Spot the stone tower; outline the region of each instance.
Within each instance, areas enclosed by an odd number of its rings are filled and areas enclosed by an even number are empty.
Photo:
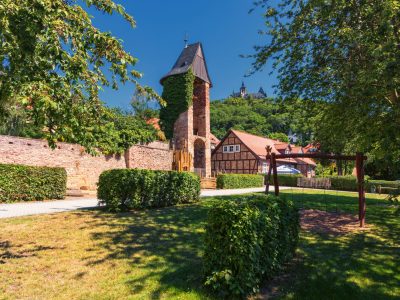
[[[182,150],[186,148],[193,158],[193,171],[205,177],[211,176],[211,155],[210,132],[210,97],[209,95],[212,84],[210,80],[201,42],[185,46],[170,72],[161,79],[161,85],[167,77],[185,73],[191,70],[195,77],[193,95],[193,103],[188,110],[180,114],[174,125],[173,142],[176,150]]]

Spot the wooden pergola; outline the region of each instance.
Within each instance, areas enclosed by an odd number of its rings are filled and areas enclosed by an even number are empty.
[[[366,160],[368,158],[361,153],[357,153],[356,155],[343,155],[339,154],[317,153],[309,153],[287,154],[280,154],[272,153],[272,148],[269,146],[266,147],[267,153],[266,159],[270,161],[270,165],[267,176],[266,185],[266,189],[265,191],[268,195],[270,183],[271,171],[273,171],[274,186],[275,190],[275,195],[279,197],[279,186],[277,170],[277,159],[305,158],[318,159],[342,160],[349,161],[356,161],[356,168],[358,187],[359,209],[359,217],[360,227],[364,227],[365,223],[366,207],[365,193],[364,176],[364,163]]]

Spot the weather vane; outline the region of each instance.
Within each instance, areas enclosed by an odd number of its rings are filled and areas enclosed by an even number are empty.
[[[189,47],[188,46],[188,40],[189,38],[187,33],[186,33],[184,38],[185,48]]]

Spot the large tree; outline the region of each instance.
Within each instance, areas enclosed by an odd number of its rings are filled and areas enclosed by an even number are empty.
[[[119,83],[134,82],[138,91],[157,97],[150,88],[140,86],[137,81],[142,75],[133,68],[137,59],[123,49],[122,42],[107,32],[102,32],[92,24],[90,14],[75,0],[1,0],[0,5],[0,117],[5,117],[10,109],[24,109],[37,127],[44,128],[45,136],[53,146],[57,141],[64,140],[80,143],[90,151],[102,145],[109,135],[115,135],[118,126],[110,124],[110,112],[99,99],[99,90],[104,86],[111,86],[117,90]],[[134,27],[136,23],[131,16],[125,12],[124,8],[110,0],[85,0],[88,8],[93,7],[106,14],[119,14]],[[131,143],[140,141],[141,137],[138,133],[138,139],[130,141]]]
[[[269,37],[265,44],[256,47],[253,66],[255,71],[262,69],[268,61],[272,60],[279,77],[279,91],[286,96],[323,100],[328,103],[318,116],[316,138],[327,148],[334,151],[363,151],[369,153],[371,160],[388,169],[387,176],[398,176],[391,171],[400,169],[400,154],[398,147],[400,140],[400,2],[396,0],[285,0],[276,1],[262,0],[257,3],[264,11],[266,30],[261,33]]]

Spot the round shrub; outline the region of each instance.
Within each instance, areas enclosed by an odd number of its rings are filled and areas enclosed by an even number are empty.
[[[157,171],[137,169],[115,169],[104,172],[100,175],[97,194],[101,204],[105,204],[110,211],[118,211],[136,208],[154,208],[170,206],[178,204],[195,202],[199,200],[200,192],[200,179],[195,173],[168,171]]]

